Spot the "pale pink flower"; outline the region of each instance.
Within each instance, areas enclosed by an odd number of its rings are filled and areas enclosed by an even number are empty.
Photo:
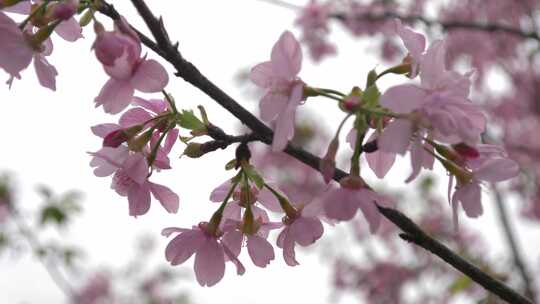
[[[404,84],[393,87],[387,90],[380,98],[380,104],[396,113],[403,114],[408,114],[407,118],[399,118],[394,120],[385,128],[378,141],[380,149],[387,152],[403,154],[407,151],[412,136],[420,129],[425,129],[433,139],[453,144],[463,142],[474,145],[479,141],[481,134],[484,130],[486,121],[484,116],[477,106],[473,105],[468,98],[471,83],[468,77],[445,69],[445,50],[443,41],[434,42],[421,59],[420,70],[421,85]]]
[[[389,201],[389,199],[373,191],[358,183],[349,183],[348,181],[355,179],[350,177],[345,179],[340,183],[340,187],[332,187],[325,193],[321,199],[323,203],[325,214],[328,218],[340,221],[347,221],[352,219],[360,208],[369,225],[370,230],[373,234],[380,225],[381,217],[376,204],[386,205]]]
[[[104,147],[94,153],[90,153],[93,157],[90,166],[95,167],[94,172],[96,176],[101,177],[113,175],[113,179],[111,187],[121,196],[127,196],[129,204],[129,214],[132,216],[137,216],[145,214],[149,210],[151,200],[150,193],[156,198],[169,213],[177,213],[179,205],[179,196],[167,187],[159,184],[153,183],[148,180],[148,176],[149,168],[146,156],[140,153],[130,153],[126,146],[120,146],[116,148]]]
[[[314,200],[304,205],[302,204],[295,204],[296,212],[294,215],[283,217],[283,223],[285,226],[278,236],[277,241],[277,246],[283,249],[283,256],[287,265],[292,266],[300,265],[296,259],[295,248],[296,244],[306,247],[314,243],[319,239],[320,239],[324,231],[324,228],[320,219],[319,218],[322,212],[320,203]]]
[[[146,93],[153,93],[161,91],[167,84],[169,79],[166,70],[156,60],[141,58],[141,43],[137,35],[123,19],[115,22],[115,30],[110,32],[98,32],[96,40],[93,46],[97,58],[103,65],[105,71],[110,77],[95,99],[96,107],[102,105],[106,113],[114,114],[118,113],[127,107],[133,100],[133,95],[136,90]]]
[[[31,41],[31,34],[20,30],[15,22],[1,11],[0,12],[0,48],[0,67],[6,71],[11,76],[7,83],[11,86],[12,82],[14,78],[20,79],[21,77],[19,73],[27,67],[33,59],[34,63],[34,67],[39,81],[41,85],[54,91],[56,88],[56,83],[55,79],[58,73],[54,67],[44,58],[52,53],[52,44],[49,38],[38,46],[32,48]]]
[[[329,29],[327,25],[330,9],[330,5],[326,4],[319,4],[316,0],[312,0],[303,8],[295,22],[298,25],[302,28],[302,32],[301,41],[307,45],[311,57],[316,61],[320,61],[324,56],[336,54],[336,47],[327,41],[327,37],[329,33]]]
[[[457,228],[457,208],[459,202],[468,217],[474,218],[480,216],[483,212],[481,201],[481,181],[492,183],[499,182],[516,177],[519,173],[519,166],[511,159],[496,156],[494,157],[485,158],[482,164],[474,166],[470,172],[456,175],[457,179],[457,183],[451,200],[454,213],[454,222]],[[453,181],[451,176],[449,187],[450,188]]]
[[[163,229],[162,234],[167,237],[174,233],[179,233],[176,237],[171,240],[167,246],[165,252],[166,260],[174,266],[181,264],[188,260],[195,253],[195,258],[194,269],[197,281],[202,286],[212,286],[219,282],[224,276],[226,257],[236,265],[238,275],[242,275],[246,270],[236,256],[222,240],[220,235],[214,235],[207,230],[208,223],[203,222],[191,229],[177,228],[172,227]]]
[[[272,146],[273,151],[281,151],[286,147],[287,143],[294,135],[294,126],[296,109],[304,98],[303,93],[304,84],[297,76],[301,68],[302,58],[302,54],[300,45],[291,32],[285,31],[274,46],[271,53],[271,60],[259,64],[252,68],[250,75],[250,79],[258,86],[265,89],[265,93],[260,102],[260,108],[261,118],[268,122],[274,122],[274,136]]]

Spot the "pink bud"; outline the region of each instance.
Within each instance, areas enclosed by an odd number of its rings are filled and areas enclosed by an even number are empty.
[[[458,144],[452,145],[453,149],[461,156],[465,158],[470,159],[478,158],[480,155],[479,151],[473,147],[470,146],[464,143],[460,143]]]
[[[55,5],[52,10],[52,15],[53,19],[66,20],[70,18],[76,13],[78,6],[79,5],[78,0],[66,0]]]
[[[115,148],[119,146],[123,143],[127,141],[129,138],[122,128],[111,132],[104,137],[103,144],[104,147],[113,147]]]

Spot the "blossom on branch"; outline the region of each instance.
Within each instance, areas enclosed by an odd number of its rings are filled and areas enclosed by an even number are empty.
[[[281,151],[286,147],[287,143],[294,135],[295,119],[296,109],[305,98],[303,92],[305,84],[297,76],[301,69],[302,57],[302,53],[300,45],[292,33],[286,31],[280,37],[274,46],[271,53],[271,60],[259,64],[252,68],[250,75],[250,79],[258,86],[266,90],[260,102],[260,110],[261,118],[268,122],[274,122],[274,135],[272,145],[273,151]]]

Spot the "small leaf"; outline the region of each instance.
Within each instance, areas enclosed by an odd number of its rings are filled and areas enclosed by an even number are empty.
[[[67,220],[67,216],[63,210],[62,210],[58,207],[53,205],[49,205],[42,209],[41,214],[41,224],[44,225],[50,222],[54,223],[58,225],[63,225]]]
[[[225,166],[225,169],[228,170],[234,169],[237,165],[236,159],[232,159],[232,160],[228,162]]]
[[[206,128],[203,122],[198,118],[195,115],[192,110],[182,110],[182,112],[179,117],[179,125],[184,128],[191,130],[201,130]]]

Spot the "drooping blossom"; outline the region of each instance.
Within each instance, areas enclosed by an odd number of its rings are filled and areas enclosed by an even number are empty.
[[[135,89],[144,93],[151,93],[160,92],[167,84],[169,79],[166,71],[161,64],[154,60],[141,57],[141,43],[139,38],[135,32],[130,28],[126,21],[122,19],[115,21],[115,27],[114,31],[105,31],[97,25],[97,36],[93,46],[97,58],[103,65],[104,71],[111,77],[105,84],[96,98],[95,97],[96,106],[103,106],[105,112],[112,114],[118,113],[127,107],[132,102]]]
[[[33,60],[37,77],[41,85],[54,91],[56,88],[56,77],[58,73],[54,67],[44,58],[52,53],[52,43],[49,39],[39,36],[38,33],[34,34],[28,31],[21,31],[16,23],[4,13],[0,11],[0,49],[0,67],[6,71],[10,76],[7,83],[11,86],[14,78],[21,79],[20,72],[28,67]]]
[[[198,283],[202,286],[212,286],[219,282],[224,276],[226,258],[236,266],[238,275],[242,275],[245,271],[244,267],[228,246],[222,241],[222,233],[218,231],[211,232],[207,222],[201,222],[198,226],[194,226],[190,229],[172,227],[163,229],[162,234],[167,237],[175,233],[179,234],[168,243],[165,252],[166,260],[174,266],[181,264],[188,260],[191,256],[195,254],[194,270]]]
[[[519,173],[519,167],[516,162],[506,157],[505,152],[498,149],[492,149],[496,146],[486,145],[482,145],[478,151],[480,152],[476,157],[464,158],[465,169],[452,171],[449,171],[455,175],[457,182],[451,200],[454,213],[454,222],[457,228],[457,208],[459,203],[468,217],[474,218],[480,216],[483,212],[481,201],[481,182],[487,182],[492,183],[504,181],[516,177]],[[452,186],[453,178],[451,175],[449,185],[449,192]]]
[[[385,205],[390,203],[389,199],[375,192],[367,187],[361,178],[352,176],[348,176],[340,181],[340,186],[331,188],[325,193],[321,199],[325,214],[328,218],[340,221],[347,221],[352,219],[360,208],[369,225],[370,230],[373,234],[380,225],[381,217],[376,204]]]
[[[305,203],[294,202],[294,209],[290,208],[286,213],[286,215],[282,220],[284,227],[278,236],[276,245],[283,250],[283,256],[287,265],[292,266],[300,265],[296,259],[295,248],[296,244],[305,247],[315,243],[322,236],[324,229],[320,217],[322,217],[322,210],[319,202],[315,200]]]
[[[274,46],[271,53],[271,60],[259,64],[252,68],[250,75],[250,79],[258,86],[266,90],[260,102],[260,113],[263,120],[274,123],[274,135],[272,145],[273,151],[280,151],[284,149],[288,141],[293,137],[294,133],[295,116],[296,110],[304,98],[303,93],[304,84],[297,76],[301,68],[302,58],[301,46],[291,32],[286,31],[280,37]]]
[[[90,153],[93,157],[90,164],[94,168],[94,174],[99,177],[103,177],[113,175],[111,187],[121,196],[127,196],[129,204],[129,214],[132,216],[137,216],[145,214],[150,209],[151,194],[156,198],[169,213],[175,213],[178,211],[179,203],[178,195],[165,186],[148,181],[149,165],[146,156],[142,153],[131,153],[126,146],[122,145],[116,148],[108,147],[104,147],[94,153]]]

